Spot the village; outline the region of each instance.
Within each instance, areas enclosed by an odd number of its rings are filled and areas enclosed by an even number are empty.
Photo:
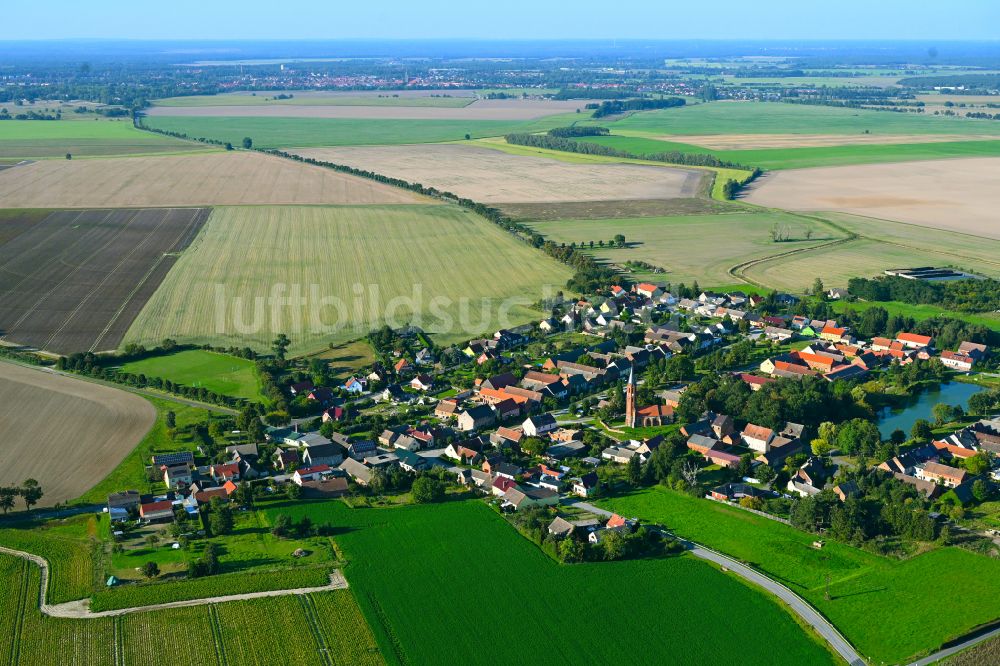
[[[873,376],[912,367],[923,372],[966,373],[992,360],[988,346],[967,341],[939,352],[932,337],[899,330],[891,337],[862,338],[835,320],[779,313],[800,300],[787,294],[699,293],[684,299],[657,284],[639,283],[629,290],[612,285],[604,298],[563,303],[537,325],[502,331],[462,346],[459,361],[446,369],[421,335],[387,333],[387,360],[331,388],[306,379],[287,384],[288,399],[310,414],[265,428],[264,441],[228,445],[222,462],[206,462],[197,450],[153,455],[147,471],[162,481],[162,491],[151,495],[127,489],[109,496],[107,510],[113,523],[150,525],[203,516],[221,503],[244,504],[253,495],[301,500],[355,496],[381,497],[410,491],[414,501],[438,501],[448,493],[476,493],[522,528],[526,514],[547,524],[538,540],[583,542],[598,559],[609,534],[617,535],[607,547],[620,550],[618,535],[633,535],[642,528],[634,517],[606,516],[587,501],[626,487],[657,480],[712,501],[724,502],[795,524],[795,498],[833,497],[843,503],[863,495],[867,474],[880,474],[909,487],[918,511],[931,517],[933,536],[964,507],[990,497],[1000,476],[1000,417],[983,417],[950,432],[894,433],[892,439],[875,436],[869,451],[859,454],[837,446],[836,429],[849,430],[824,416],[765,423],[685,403],[685,393],[700,380],[693,367],[735,362],[736,367],[702,373],[740,387],[747,397],[782,383],[856,386]],[[584,557],[569,547],[553,551],[562,559]],[[824,300],[847,297],[843,290],[829,290]],[[527,348],[550,352],[527,358]]]

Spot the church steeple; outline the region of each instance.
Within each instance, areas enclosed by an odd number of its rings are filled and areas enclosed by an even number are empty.
[[[630,367],[629,375],[626,387],[625,396],[625,423],[626,427],[632,428],[636,427],[637,409],[637,404],[636,387],[634,373],[634,369]]]

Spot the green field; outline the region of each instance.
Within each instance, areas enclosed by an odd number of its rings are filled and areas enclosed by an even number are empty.
[[[335,539],[349,562],[344,571],[387,659],[396,663],[522,663],[526,660],[550,663],[731,663],[808,664],[832,663],[834,657],[805,633],[776,601],[690,557],[558,566],[479,501],[385,509],[351,509],[339,501],[295,505],[273,510],[293,516],[309,515],[315,522],[327,521],[345,528]],[[713,640],[711,627],[724,627],[725,640]],[[493,641],[501,627],[504,635],[516,636],[516,640]],[[613,640],[597,640],[596,635],[619,637]],[[632,636],[643,645],[636,649]]]
[[[47,602],[52,603],[61,603],[88,597],[101,581],[95,565],[95,557],[98,551],[97,522],[95,516],[79,516],[62,520],[51,520],[41,524],[30,521],[0,523],[0,544],[8,547],[42,556],[50,563],[53,573],[49,582]]]
[[[890,316],[897,315],[913,318],[918,321],[935,317],[943,316],[985,326],[1000,331],[1000,314],[994,313],[965,313],[946,309],[933,305],[904,303],[900,302],[875,302],[861,301],[847,302],[838,300],[830,303],[835,312],[842,312],[849,309],[859,312],[866,310],[872,307],[881,307],[887,310]]]
[[[541,298],[544,284],[560,290],[570,275],[569,269],[513,238],[498,227],[457,206],[272,207],[216,208],[191,248],[185,252],[130,328],[125,341],[152,345],[169,336],[179,342],[247,346],[266,350],[277,333],[285,333],[292,341],[291,353],[314,352],[328,345],[358,338],[383,321],[415,324],[449,342],[525,322],[538,315],[528,306]],[[285,301],[297,289],[305,302],[288,308]],[[500,319],[507,305],[508,324]]]
[[[66,153],[71,153],[73,158],[126,155],[174,153],[208,149],[208,147],[190,142],[136,130],[128,120],[56,121],[9,121],[0,122],[0,159],[8,160],[54,158],[64,158]]]
[[[159,99],[155,101],[154,106],[173,107],[260,106],[278,105],[295,106],[385,106],[461,108],[475,101],[476,97],[442,97],[399,95],[394,96],[391,92],[378,94],[336,95],[325,95],[321,93],[296,91],[281,91],[273,93],[260,92],[254,95],[246,94],[225,94],[201,96],[185,96]],[[273,99],[276,94],[293,94],[292,99]]]
[[[939,548],[903,561],[876,556],[829,540],[821,552],[810,547],[816,536],[746,512],[658,487],[600,503],[624,515],[657,521],[679,534],[747,562],[790,587],[822,611],[871,663],[899,663],[913,656],[932,651],[946,641],[1000,616],[1000,562],[957,548]],[[960,594],[962,613],[942,612],[955,594]],[[831,576],[831,601],[824,599],[825,576]]]
[[[731,102],[725,101],[691,105],[669,109],[636,113],[616,122],[604,123],[613,130],[628,130],[652,136],[666,135],[774,134],[863,134],[866,130],[873,134],[992,134],[1000,137],[1000,130],[993,121],[852,109],[781,103],[745,102]]]
[[[179,352],[151,357],[127,363],[122,366],[123,371],[135,374],[144,374],[148,377],[157,377],[193,387],[201,387],[220,394],[256,401],[263,401],[254,361],[203,350],[185,350]]]
[[[302,596],[277,597],[130,614],[118,617],[78,620],[45,617],[39,612],[37,602],[40,577],[39,568],[22,559],[0,554],[0,640],[0,663],[48,666],[55,662],[92,665],[154,666],[164,663],[166,654],[171,662],[196,665],[263,666],[278,663],[310,665],[373,664],[385,663],[350,589]]]
[[[610,240],[617,234],[624,234],[627,243],[637,245],[624,249],[595,248],[592,252],[599,259],[621,265],[628,261],[640,260],[664,268],[666,272],[653,275],[654,279],[676,283],[726,284],[734,281],[729,269],[746,260],[766,257],[801,248],[808,248],[835,238],[845,237],[842,232],[815,219],[774,212],[742,212],[716,215],[699,215],[599,220],[565,220],[528,223],[537,231],[557,243],[585,243]],[[807,287],[816,276],[806,267],[788,277],[796,279],[796,287]],[[776,223],[787,229],[794,241],[775,243],[771,237],[771,229]],[[804,238],[809,230],[813,233],[809,241]]]
[[[428,143],[463,140],[467,133],[474,138],[496,136],[512,132],[542,130],[567,124],[569,115],[563,114],[530,121],[356,119],[186,116],[148,116],[144,121],[146,125],[153,128],[182,133],[193,138],[205,137],[239,144],[245,136],[251,137],[256,147],[275,148],[363,145],[390,145]]]

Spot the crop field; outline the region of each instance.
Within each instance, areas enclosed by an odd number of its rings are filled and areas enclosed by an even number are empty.
[[[155,99],[153,109],[168,107],[186,107],[190,108],[230,106],[308,106],[312,105],[351,106],[370,106],[459,107],[468,105],[476,99],[474,91],[449,90],[445,91],[398,91],[386,92],[281,90],[275,91],[237,92],[212,95],[197,95]],[[277,95],[291,95],[291,99],[276,99]]]
[[[312,665],[383,664],[378,648],[350,590],[310,595],[262,599],[131,614],[118,617],[81,620],[45,617],[39,612],[37,602],[40,579],[39,568],[22,559],[0,554],[0,637],[0,659],[4,663],[46,666],[53,663],[53,654],[67,664],[146,666],[163,663],[165,653],[179,663],[198,665],[263,666],[278,663]]]
[[[765,175],[744,199],[751,203],[791,210],[830,210],[847,212],[1000,239],[1000,228],[995,217],[996,199],[995,174],[1000,165],[1000,158],[982,158],[908,163],[810,169]]]
[[[387,660],[397,663],[492,663],[523,660],[525,646],[544,646],[547,663],[661,663],[674,661],[688,663],[832,663],[832,657],[802,630],[777,603],[702,563],[688,557],[558,566],[479,501],[384,509],[350,509],[340,501],[300,504],[275,510],[296,517],[307,514],[316,522],[329,522],[351,528],[335,539],[350,562],[344,570]],[[625,637],[635,630],[635,617],[643,617],[643,650],[635,650],[628,640],[594,641],[592,631],[581,630],[594,622],[593,608],[600,608],[601,633]],[[724,625],[731,641],[692,639],[689,627],[677,617],[696,617],[703,626]],[[518,636],[518,641],[492,641],[498,625]]]
[[[519,220],[540,221],[602,219],[652,217],[661,217],[683,215],[693,215],[732,212],[735,207],[707,198],[675,198],[669,199],[619,200],[536,203],[506,203],[497,205],[506,215]]]
[[[937,649],[942,643],[1000,615],[1000,562],[957,548],[939,548],[905,560],[883,558],[829,540],[821,552],[810,547],[815,536],[740,510],[657,487],[600,503],[622,514],[658,521],[677,533],[745,561],[789,586],[826,615],[863,655],[875,663],[902,663],[910,657]],[[941,613],[941,599],[961,590],[963,613]],[[825,575],[831,576],[831,601],[824,599]]]
[[[0,363],[0,401],[5,415],[0,424],[0,439],[3,443],[4,462],[0,467],[0,485],[19,484],[28,478],[38,479],[45,493],[39,505],[48,506],[77,497],[111,472],[145,435],[154,422],[155,411],[148,402],[133,394],[85,381],[6,363]]]
[[[944,661],[949,666],[990,666],[1000,662],[1000,637],[994,637],[972,648],[965,650],[950,658]]]
[[[365,179],[268,155],[240,151],[199,155],[123,158],[111,160],[47,161],[20,166],[0,172],[0,199],[7,208],[73,208],[293,204],[375,204],[420,203],[424,198],[404,190]]]
[[[331,376],[338,380],[345,381],[352,375],[374,363],[376,359],[373,350],[366,340],[360,339],[337,344],[314,354],[309,358],[318,358],[326,362]]]
[[[43,556],[52,566],[52,577],[49,581],[47,603],[62,603],[88,597],[97,586],[104,582],[96,571],[94,559],[97,529],[96,519],[91,515],[43,522],[23,521],[6,523],[0,530],[0,542],[5,546]]]
[[[209,150],[208,146],[136,130],[128,120],[54,121],[7,120],[0,123],[0,159],[25,159],[64,158],[68,152],[76,159],[86,157],[100,157],[121,155],[200,151]]]
[[[528,307],[542,296],[543,284],[561,288],[570,275],[568,268],[544,256],[483,219],[454,206],[292,207],[216,208],[195,245],[182,258],[130,329],[126,341],[151,344],[169,336],[181,342],[247,345],[263,350],[279,332],[290,336],[293,354],[315,351],[328,345],[358,338],[389,317],[399,325],[409,321],[449,341],[498,329],[505,313],[511,326],[538,315]],[[295,297],[305,299],[288,308],[285,299]]]
[[[734,278],[729,271],[736,265],[755,258],[762,258],[797,249],[811,247],[830,240],[845,237],[842,232],[817,220],[780,213],[739,212],[716,215],[699,215],[593,220],[568,220],[528,223],[536,230],[556,243],[596,243],[593,250],[587,249],[598,259],[620,265],[628,261],[644,261],[667,271],[655,275],[656,279],[675,283],[697,281],[703,285],[732,283]],[[628,247],[622,249],[600,248],[597,243],[603,240],[606,244],[617,234],[624,234]],[[772,240],[771,229],[779,224],[793,240],[777,243]],[[796,286],[802,287],[810,284],[815,275],[807,270],[791,276],[798,280]]]
[[[463,145],[435,145],[431,146],[357,147],[315,149],[295,151],[304,156],[372,171],[432,187],[485,203],[522,203],[689,198],[695,197],[700,189],[704,172],[657,166],[587,163],[568,163],[542,157],[514,155],[490,149]]]
[[[170,209],[91,210],[54,212],[0,247],[0,339],[59,353],[115,349],[136,315],[173,265],[177,254],[183,251],[197,234],[208,215],[208,210],[194,208]]]
[[[984,157],[1000,156],[1000,140],[922,141],[912,143],[890,142],[885,144],[869,142],[846,145],[812,145],[795,146],[797,135],[792,134],[784,135],[789,145],[785,147],[727,150],[710,149],[703,146],[679,142],[689,137],[652,137],[614,134],[610,136],[588,137],[585,141],[627,151],[637,155],[649,155],[667,151],[679,151],[687,153],[708,154],[733,163],[770,170],[800,169],[814,167]]]
[[[222,394],[257,401],[263,400],[254,362],[250,360],[203,350],[185,350],[179,352],[146,358],[127,363],[121,368],[127,372],[161,378],[189,386],[200,387]]]
[[[44,220],[50,211],[46,210],[6,210],[0,209],[0,248],[3,244],[12,240],[21,234],[29,230],[36,224]]]
[[[463,140],[467,134],[474,138],[500,136],[511,132],[543,130],[565,125],[579,118],[576,113],[555,115],[535,120],[427,119],[412,120],[398,119],[231,117],[192,116],[188,117],[153,116],[144,120],[149,127],[185,134],[190,137],[205,137],[239,144],[244,137],[251,137],[256,147],[275,148],[368,145],[388,145],[432,143]]]
[[[282,103],[221,105],[215,106],[162,106],[149,109],[146,118],[183,117],[277,118],[301,118],[397,120],[504,121],[532,120],[552,115],[570,113],[583,106],[584,102],[507,99],[473,101],[466,98],[423,98],[400,98],[421,103],[380,103],[365,105],[366,100],[381,102],[387,98],[331,98],[335,101],[348,100],[355,103],[316,103],[294,104],[295,100],[281,100]],[[429,104],[438,101],[449,102],[446,104]]]

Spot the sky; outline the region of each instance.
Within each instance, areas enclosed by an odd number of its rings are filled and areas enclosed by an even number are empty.
[[[617,2],[586,0],[377,0],[365,2],[337,0],[172,0],[163,4],[117,0],[47,0],[43,2],[6,2],[1,14],[0,40],[89,38],[142,39],[470,39],[806,39],[1000,40],[1000,0],[758,0],[622,0]]]

